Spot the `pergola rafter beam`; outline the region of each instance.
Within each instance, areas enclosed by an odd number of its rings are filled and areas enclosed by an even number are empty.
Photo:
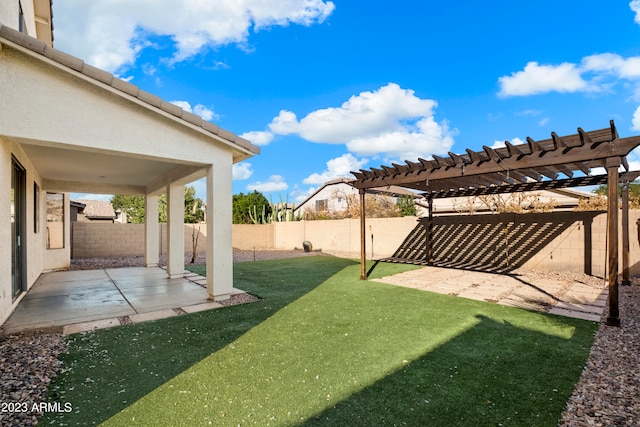
[[[509,171],[518,171],[537,180],[541,180],[540,174],[553,179],[554,173],[549,167],[553,167],[568,175],[568,170],[579,170],[587,175],[590,168],[603,166],[605,158],[616,157],[624,157],[633,149],[640,144],[640,136],[620,139],[608,143],[602,142],[601,132],[595,134],[583,132],[597,147],[593,148],[588,144],[573,147],[567,152],[558,150],[554,151],[548,151],[545,156],[534,155],[530,152],[526,154],[527,145],[513,146],[507,143],[507,148],[494,150],[497,156],[501,158],[500,162],[494,160],[485,151],[479,152],[468,149],[466,151],[471,161],[464,164],[464,170],[460,167],[451,167],[458,164],[453,157],[446,158],[438,157],[432,161],[420,159],[420,169],[416,170],[416,164],[408,163],[412,173],[395,173],[392,169],[385,171],[371,167],[372,174],[365,174],[365,178],[358,176],[354,186],[358,188],[369,188],[387,185],[382,180],[382,175],[394,185],[404,186],[409,183],[429,179],[430,181],[455,178],[463,174],[469,176],[487,174]],[[568,144],[572,138],[574,143],[580,141],[579,136],[561,138]],[[511,150],[511,158],[504,155]],[[612,132],[607,128],[608,135]],[[536,171],[532,176],[531,170]]]
[[[425,197],[428,195],[433,198],[466,197],[519,192],[549,190],[584,186],[601,185],[606,184],[607,180],[607,175],[595,175],[597,176],[582,177],[552,181],[532,182],[509,185],[478,187],[473,187],[436,191],[427,191]],[[620,179],[622,180],[625,174],[621,172]]]
[[[489,158],[493,160],[498,163],[501,162],[503,157],[497,152],[494,148],[483,145],[483,149]]]

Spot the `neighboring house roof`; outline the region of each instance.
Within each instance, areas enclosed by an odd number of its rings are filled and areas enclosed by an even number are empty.
[[[97,200],[77,200],[76,202],[86,205],[82,211],[86,218],[93,219],[113,219],[117,217],[117,216],[111,203],[105,201]]]
[[[86,205],[78,201],[70,200],[70,206],[78,208],[79,211],[82,211],[85,207]]]
[[[416,198],[422,197],[421,195],[399,186],[390,186],[386,187],[371,188],[366,190],[366,194],[379,194],[392,197],[409,196]],[[352,178],[338,178],[326,182],[316,190],[297,206],[295,210],[299,209],[314,198],[319,193],[326,188],[330,186],[345,184],[353,187],[353,184],[356,180]],[[354,188],[356,192],[359,190]]]
[[[32,52],[42,56],[42,58],[71,69],[82,74],[86,78],[98,83],[109,86],[127,96],[133,97],[144,104],[149,108],[159,109],[169,115],[176,120],[187,123],[198,128],[205,133],[213,135],[221,142],[234,145],[252,154],[258,154],[260,149],[249,141],[208,121],[204,120],[199,116],[185,111],[179,107],[163,100],[159,97],[143,90],[132,84],[116,77],[110,73],[87,64],[83,60],[58,50],[49,46],[44,42],[0,24],[0,46],[6,40]]]

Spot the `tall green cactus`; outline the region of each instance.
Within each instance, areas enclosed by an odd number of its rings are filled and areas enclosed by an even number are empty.
[[[267,212],[266,205],[262,206],[261,216],[258,215],[258,212],[256,204],[249,209],[249,213],[250,221],[254,224],[266,224],[274,222],[282,222],[297,221],[301,220],[301,214],[294,215],[293,212],[295,209],[295,203],[289,210],[288,193],[284,202],[280,194],[279,197],[279,204],[274,204],[270,196],[269,212]]]

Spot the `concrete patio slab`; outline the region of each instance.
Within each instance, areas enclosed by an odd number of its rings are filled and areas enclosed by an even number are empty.
[[[127,316],[134,322],[139,322],[177,315],[175,310],[179,308],[188,313],[222,307],[222,305],[211,301],[205,288],[196,282],[207,283],[204,277],[188,272],[188,278],[169,279],[165,270],[158,268],[135,267],[46,273],[41,275],[34,285],[2,327],[3,332],[9,334],[31,329],[38,329],[54,327],[64,327],[64,333],[73,333],[120,325],[119,318]],[[233,294],[245,292],[234,288]]]
[[[212,302],[187,306],[182,307],[183,310],[188,313],[194,313],[209,310],[223,307],[223,305],[212,301]]]
[[[554,307],[549,311],[549,313],[567,317],[577,318],[585,320],[596,321],[600,321],[601,315],[596,314],[592,313],[586,313],[581,311],[567,310],[562,308]]]
[[[427,291],[501,304],[529,310],[547,312],[564,316],[596,321],[600,320],[607,302],[607,290],[601,287],[589,285],[579,281],[538,274],[498,274],[432,266],[428,266],[394,275],[372,280],[389,284]]]
[[[111,318],[107,319],[95,321],[91,321],[66,325],[63,328],[63,334],[66,335],[77,333],[90,331],[98,329],[103,329],[121,325],[121,324],[118,318]]]
[[[179,315],[174,310],[168,309],[164,309],[166,310],[154,311],[145,313],[137,314],[129,316],[130,320],[134,323],[138,323],[166,318],[175,316]]]

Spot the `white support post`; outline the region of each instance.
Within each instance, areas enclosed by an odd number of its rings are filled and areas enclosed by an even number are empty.
[[[209,166],[207,170],[206,209],[207,225],[206,267],[207,287],[209,298],[217,301],[229,299],[233,288],[232,210],[232,169],[231,158],[229,161]]]
[[[145,248],[144,265],[147,267],[157,267],[159,263],[159,224],[158,213],[159,209],[158,204],[158,195],[145,195]]]
[[[167,187],[167,250],[167,273],[170,278],[174,278],[183,277],[184,271],[184,256],[185,252],[184,247],[184,185],[176,184],[169,184]]]

